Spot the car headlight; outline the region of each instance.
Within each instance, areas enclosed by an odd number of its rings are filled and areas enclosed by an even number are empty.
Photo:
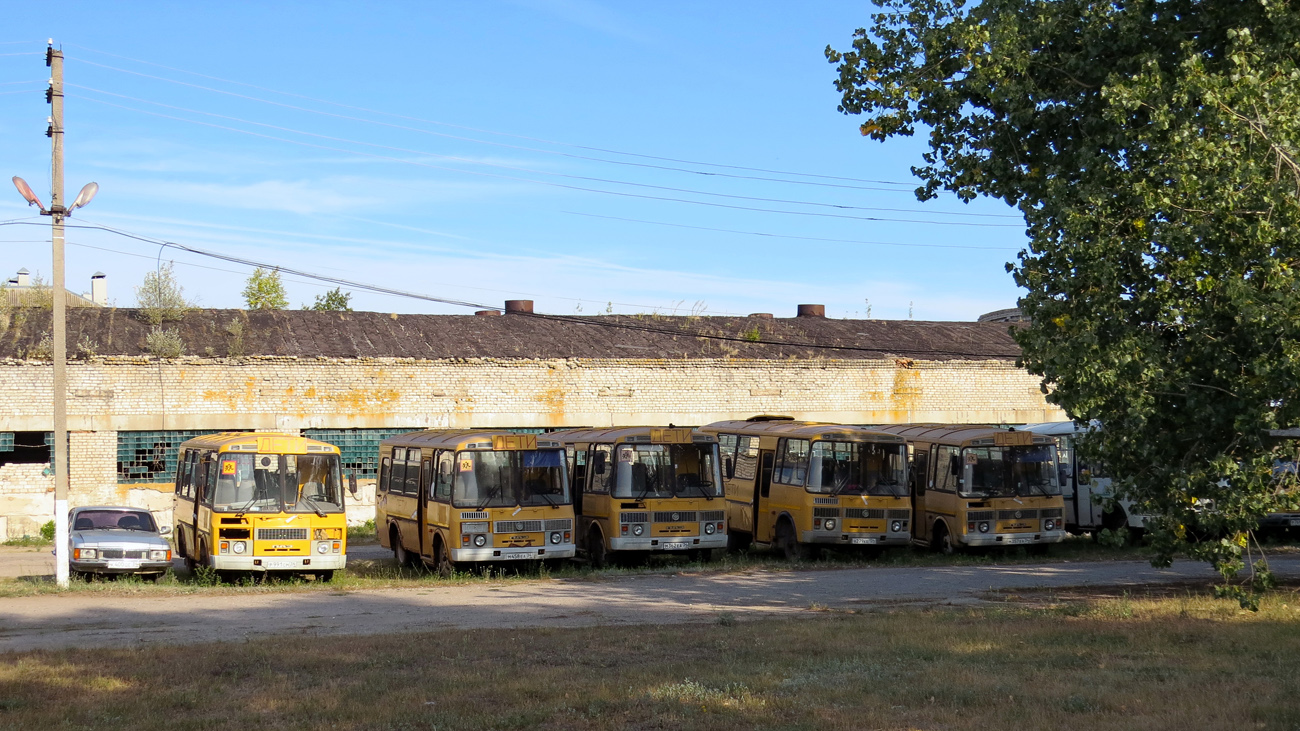
[[[329,549],[329,544],[325,542],[321,542],[317,544],[317,552],[321,554],[327,553]]]
[[[243,541],[235,541],[232,546],[233,553],[238,554],[243,554],[246,549],[246,543]]]
[[[987,522],[980,522],[978,525],[978,529],[980,533],[988,533],[990,529],[990,524]]]
[[[559,531],[555,532],[551,532],[549,538],[551,544],[558,544],[562,541],[562,537]]]
[[[643,535],[644,529],[643,525],[638,524],[633,526],[632,531],[633,535],[638,536]]]
[[[713,535],[716,531],[715,525],[712,523],[706,523],[704,529],[706,534]]]
[[[150,560],[155,561],[162,561],[169,560],[170,556],[169,555],[170,551],[166,550],[151,550],[149,553]]]
[[[826,530],[834,530],[836,525],[836,520],[832,518],[824,520],[824,526]]]
[[[486,534],[479,533],[474,536],[473,542],[476,547],[482,547],[486,545],[487,539]]]
[[[896,520],[890,523],[890,530],[893,532],[900,532],[902,529],[902,525],[901,521]]]
[[[78,549],[74,549],[74,559],[81,560],[93,560],[97,558],[97,550],[90,548],[82,548]]]

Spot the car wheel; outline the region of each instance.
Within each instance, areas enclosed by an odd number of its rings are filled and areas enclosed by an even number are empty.
[[[141,577],[144,580],[151,583],[157,583],[164,573],[150,573],[148,574],[142,574]]]

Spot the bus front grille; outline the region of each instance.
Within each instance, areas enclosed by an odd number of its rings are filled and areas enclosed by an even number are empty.
[[[549,519],[544,522],[544,530],[549,531],[568,530],[572,529],[572,519]]]
[[[724,511],[718,510],[713,511],[705,511],[701,512],[700,519],[705,522],[719,522],[723,520],[725,516]]]
[[[515,533],[538,532],[542,531],[542,520],[507,520],[494,522],[493,533]]]
[[[256,539],[262,541],[307,540],[309,531],[305,528],[257,528]]]
[[[626,512],[620,514],[620,523],[642,523],[649,522],[649,514],[646,512]]]
[[[887,516],[889,520],[899,519],[906,520],[910,518],[910,511],[906,509],[892,509],[887,511]]]
[[[839,517],[839,508],[813,507],[813,514],[815,518],[834,518]],[[861,517],[852,515],[855,511],[860,513],[862,509],[850,509],[845,512],[851,517]]]
[[[694,522],[698,521],[698,515],[696,511],[656,511],[653,515],[653,522],[659,523],[676,522]]]
[[[1022,509],[1020,510],[1000,510],[998,513],[998,520],[1021,520],[1036,519],[1038,516],[1038,509]]]
[[[1061,518],[1063,512],[1061,508],[1050,508],[1040,510],[1040,517],[1045,518]]]
[[[849,508],[845,510],[845,518],[852,518],[877,519],[884,519],[886,515],[885,510],[881,509],[857,508]]]
[[[467,511],[461,513],[461,520],[488,520],[491,515],[487,512],[475,512]]]
[[[994,519],[994,511],[990,510],[984,510],[982,511],[969,511],[967,514],[967,521],[986,521]]]

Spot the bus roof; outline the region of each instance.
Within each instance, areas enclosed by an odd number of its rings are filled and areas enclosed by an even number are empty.
[[[224,432],[199,436],[181,443],[180,448],[212,449],[218,451],[255,451],[263,453],[285,453],[289,454],[326,453],[339,454],[340,450],[337,446],[321,441],[308,438],[292,433],[264,432],[249,432]]]
[[[987,425],[953,424],[900,424],[874,427],[876,429],[905,437],[909,441],[923,441],[959,444],[977,440],[995,440],[998,434],[1021,433],[1029,433],[1032,443],[1047,443],[1054,440],[1051,436],[1024,429],[1005,428]]]
[[[763,420],[740,420],[716,422],[700,427],[701,431],[717,434],[722,433],[756,436],[782,436],[818,440],[845,441],[905,441],[879,429],[830,423],[799,421],[784,419],[765,419]]]
[[[683,443],[700,442],[713,443],[717,441],[714,435],[701,432],[690,427],[675,427],[630,426],[626,427],[594,428],[575,429],[553,432],[547,435],[568,444],[598,442],[610,443],[629,442],[668,443]]]
[[[426,447],[452,449],[532,449],[559,448],[563,446],[561,442],[553,439],[551,434],[534,435],[521,433],[503,429],[434,429],[411,432],[386,438],[380,443],[381,447],[391,446]]]

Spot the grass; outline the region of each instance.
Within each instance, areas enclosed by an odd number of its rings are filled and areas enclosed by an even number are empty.
[[[25,535],[20,537],[11,538],[4,541],[0,542],[0,546],[11,547],[44,547],[53,545],[53,541],[40,536]]]
[[[332,728],[343,729],[682,729],[1067,728],[1072,729],[1296,728],[1300,723],[1300,611],[1293,593],[1267,597],[1258,614],[1242,612],[1235,603],[1199,595],[1015,604],[981,608],[860,614],[811,613],[799,619],[718,622],[679,626],[615,626],[578,629],[444,631],[403,635],[314,638],[300,636],[193,646],[27,652],[5,655],[0,667],[0,725],[15,728],[118,729]]]

